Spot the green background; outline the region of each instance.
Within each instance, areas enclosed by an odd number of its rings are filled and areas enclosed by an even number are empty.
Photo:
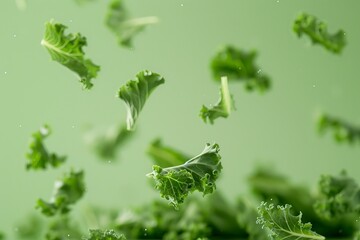
[[[25,10],[19,10],[14,1],[4,0],[0,2],[0,101],[1,116],[0,133],[0,230],[9,234],[17,230],[15,224],[33,210],[37,198],[50,199],[54,180],[71,167],[85,170],[87,194],[73,209],[80,213],[89,204],[118,208],[137,205],[160,197],[151,188],[145,176],[151,169],[151,162],[145,151],[150,141],[160,136],[166,144],[175,147],[189,154],[198,154],[207,142],[219,142],[224,169],[217,187],[231,199],[247,191],[246,178],[256,165],[262,163],[287,175],[295,182],[307,184],[315,189],[320,173],[338,173],[342,168],[359,180],[360,146],[337,145],[330,136],[319,137],[315,130],[314,118],[320,110],[354,123],[360,123],[360,114],[358,110],[360,82],[358,77],[360,49],[359,11],[360,3],[356,0],[337,1],[283,0],[228,0],[224,1],[196,0],[151,0],[129,0],[125,3],[132,16],[158,16],[161,23],[149,27],[134,39],[135,49],[125,49],[118,46],[115,37],[104,25],[108,1],[100,0],[79,6],[72,0],[30,0]],[[215,103],[218,97],[219,84],[212,80],[208,62],[222,44],[231,44],[245,50],[257,49],[259,54],[256,60],[262,71],[272,77],[272,90],[264,94],[246,92],[241,84],[231,84],[230,89],[235,99],[237,111],[227,119],[218,119],[213,126],[204,124],[198,116],[201,105]],[[149,99],[139,118],[137,136],[120,152],[118,161],[109,163],[100,162],[83,140],[91,128],[103,129],[125,121],[126,111],[123,103],[115,95],[119,87],[144,68],[163,74],[167,83],[158,88]],[[87,39],[86,55],[102,68],[92,90],[85,91],[72,72],[51,60],[49,54],[40,44],[44,29],[44,23],[52,18],[68,26],[68,32],[81,32]],[[331,33],[342,27],[346,32],[348,44],[340,56],[332,54],[319,46],[312,46],[307,38],[298,39],[292,31],[292,22],[301,11],[315,15],[328,23]],[[25,172],[25,158],[30,136],[44,123],[48,123],[54,132],[47,142],[49,149],[69,156],[66,166],[58,170]]]

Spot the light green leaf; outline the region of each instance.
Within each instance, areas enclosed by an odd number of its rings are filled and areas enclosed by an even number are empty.
[[[51,128],[47,125],[45,125],[40,128],[40,130],[32,134],[33,139],[30,144],[30,151],[26,155],[28,161],[26,165],[27,170],[31,169],[35,170],[42,169],[46,169],[49,165],[56,168],[63,164],[66,160],[66,156],[59,156],[55,153],[49,153],[44,144],[44,140],[51,134]]]
[[[220,117],[227,118],[230,114],[231,112],[234,108],[234,102],[232,96],[229,91],[228,82],[227,77],[221,77],[220,97],[218,101],[215,105],[208,108],[207,107],[203,105],[203,106],[200,112],[200,116],[206,124],[207,120],[208,121],[212,124],[214,123],[214,120]]]
[[[53,60],[58,62],[71,70],[76,73],[80,77],[80,81],[83,85],[84,89],[90,89],[93,85],[91,81],[92,78],[96,78],[97,74],[100,69],[100,67],[94,64],[90,59],[86,59],[82,48],[87,45],[86,38],[79,33],[65,35],[64,32],[67,27],[61,24],[50,21],[45,24],[45,32],[44,37],[41,43],[48,51],[50,55]]]
[[[118,96],[121,99],[125,102],[127,109],[127,130],[133,130],[136,121],[141,111],[150,95],[154,89],[165,82],[164,78],[158,74],[147,70],[139,72],[136,76],[135,80],[131,80],[129,81],[119,89]]]
[[[160,192],[161,197],[167,199],[177,210],[180,203],[183,203],[188,194],[196,190],[200,191],[205,195],[213,192],[216,188],[215,181],[217,180],[218,176],[222,169],[219,152],[219,146],[216,144],[207,144],[203,152],[181,165],[166,168],[162,168],[157,165],[153,166],[153,172],[147,175],[155,179],[156,187]]]
[[[160,139],[155,139],[149,146],[147,151],[148,155],[152,158],[154,163],[164,168],[182,164],[186,162],[190,157],[173,148],[166,146],[163,145]]]
[[[327,29],[327,25],[323,22],[319,20],[314,16],[305,13],[301,13],[295,21],[293,27],[294,32],[300,37],[303,35],[307,35],[311,40],[313,44],[317,44],[321,45],[325,48],[334,53],[340,53],[346,44],[345,36],[345,32],[342,30],[338,30],[335,34],[330,34]]]
[[[128,15],[128,13],[125,8],[122,0],[113,0],[109,6],[108,14],[106,20],[106,24],[111,31],[117,36],[119,44],[126,47],[132,47],[132,41],[133,37],[143,30],[147,26],[158,22],[158,17],[149,17],[135,18],[131,19]]]
[[[211,62],[211,68],[214,79],[218,81],[224,76],[227,76],[229,81],[243,81],[245,84],[245,88],[249,91],[257,90],[263,92],[270,88],[270,80],[268,76],[262,73],[262,71],[255,63],[255,59],[257,54],[256,51],[245,52],[245,51],[237,49],[234,47],[229,45],[221,48],[213,58]]]
[[[326,238],[320,235],[315,232],[311,231],[312,223],[305,223],[305,224],[301,222],[302,215],[301,211],[298,216],[294,216],[291,212],[291,205],[286,204],[285,206],[279,206],[278,204],[276,208],[273,204],[269,204],[262,202],[258,209],[259,216],[257,220],[257,223],[262,225],[270,230],[270,235],[273,239],[278,240],[285,240],[283,239],[292,240],[322,240]]]
[[[69,206],[74,204],[81,199],[85,192],[84,175],[84,171],[78,171],[76,172],[72,170],[70,172],[65,174],[62,179],[55,182],[53,195],[48,203],[40,198],[37,202],[36,208],[40,208],[41,212],[46,216],[53,216],[57,214],[57,213],[64,214],[68,213],[71,210]]]

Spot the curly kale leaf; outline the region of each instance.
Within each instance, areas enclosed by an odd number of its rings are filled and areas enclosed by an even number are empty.
[[[233,108],[234,110],[234,102],[232,96],[229,91],[227,77],[221,77],[220,97],[218,101],[215,105],[208,108],[207,107],[203,105],[202,109],[200,111],[200,116],[206,124],[207,120],[208,121],[212,124],[214,123],[214,120],[220,117],[227,118],[230,114],[232,110]]]
[[[311,223],[302,223],[301,219],[302,217],[302,212],[297,216],[293,215],[290,210],[292,206],[287,204],[284,206],[277,205],[277,208],[273,204],[269,204],[262,202],[258,209],[259,216],[257,220],[257,223],[269,229],[271,237],[276,240],[286,239],[291,240],[310,240],[308,239],[317,240],[322,240],[326,238],[311,230],[312,226]]]
[[[46,169],[49,165],[55,168],[58,167],[64,163],[66,159],[66,156],[60,156],[55,153],[49,153],[44,144],[44,140],[51,134],[51,128],[47,125],[45,125],[40,128],[40,130],[32,134],[32,140],[30,144],[30,151],[26,155],[28,161],[26,165],[26,170],[32,169],[36,170],[41,169]]]
[[[53,216],[58,213],[63,214],[67,213],[71,210],[69,205],[72,205],[79,201],[85,192],[84,175],[84,171],[75,171],[71,170],[71,171],[63,176],[63,178],[55,182],[54,191],[53,195],[48,203],[42,199],[38,199],[36,208],[39,208],[45,216]]]
[[[104,134],[94,136],[91,142],[91,145],[95,152],[100,158],[105,160],[109,159],[113,160],[116,159],[118,150],[124,146],[130,139],[134,134],[134,132],[132,131],[128,131],[126,125],[122,125],[122,126],[110,129],[109,130],[109,131]]]
[[[160,192],[161,197],[169,200],[171,205],[172,205],[178,210],[179,204],[183,203],[188,194],[196,190],[200,191],[205,195],[213,192],[216,187],[215,182],[219,175],[222,169],[219,152],[219,146],[216,144],[207,144],[203,152],[181,165],[165,168],[155,165],[153,167],[153,172],[147,175],[155,179],[156,187]]]
[[[84,89],[90,89],[93,85],[90,79],[96,78],[97,74],[100,69],[100,67],[96,65],[89,59],[85,59],[85,54],[82,48],[87,45],[86,38],[79,33],[65,35],[64,32],[67,27],[61,24],[50,21],[45,24],[45,33],[41,43],[48,51],[50,55],[53,60],[58,62],[71,70],[76,73],[80,77],[80,81],[83,85]]]
[[[353,178],[347,176],[346,172],[342,172],[339,176],[334,176],[326,175],[322,176],[319,182],[319,186],[320,194],[319,200],[315,204],[315,209],[320,216],[326,219],[333,219],[344,216],[348,214],[357,214],[359,217],[360,211],[360,187]]]
[[[333,132],[333,137],[336,141],[341,143],[344,142],[351,144],[357,141],[360,141],[360,128],[352,125],[342,120],[323,114],[319,118],[317,123],[319,132],[322,134],[330,130]]]
[[[138,73],[135,80],[131,80],[121,87],[118,92],[118,97],[124,101],[126,105],[127,109],[127,130],[133,130],[136,121],[141,111],[150,95],[155,89],[157,87],[165,82],[164,78],[158,74],[150,71],[145,70]]]
[[[211,63],[211,68],[214,79],[217,80],[221,79],[221,77],[226,76],[228,77],[229,81],[245,81],[245,88],[249,91],[257,90],[263,92],[270,88],[270,80],[268,76],[262,73],[261,69],[255,65],[255,60],[257,53],[254,51],[247,52],[237,49],[232,46],[226,46],[221,48],[212,60]]]
[[[84,237],[83,240],[126,240],[126,237],[123,235],[119,235],[113,230],[104,230],[106,231],[100,230],[95,230],[91,229],[90,232],[90,236],[88,237]]]
[[[293,27],[294,32],[300,37],[303,35],[307,35],[311,40],[313,44],[317,44],[321,45],[325,48],[334,53],[340,53],[346,44],[345,36],[345,32],[343,30],[339,30],[333,34],[328,33],[327,25],[323,22],[319,20],[314,16],[305,13],[301,13],[295,21]]]
[[[128,14],[127,10],[125,8],[122,0],[113,0],[109,6],[108,14],[106,20],[106,24],[111,31],[117,36],[119,44],[126,47],[132,47],[132,40],[135,35],[144,30],[146,26],[157,23],[159,18],[155,17],[149,17],[135,18],[131,19]]]
[[[173,148],[166,146],[163,145],[160,139],[155,139],[154,142],[153,140],[147,150],[148,155],[151,157],[155,164],[160,166],[163,168],[179,165],[180,165],[186,162],[190,157],[189,157],[181,152]]]

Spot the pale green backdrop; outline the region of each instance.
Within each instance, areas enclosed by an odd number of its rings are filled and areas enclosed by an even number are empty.
[[[72,0],[29,0],[26,10],[19,10],[13,0],[0,0],[0,147],[0,229],[8,233],[16,231],[15,224],[34,208],[37,197],[48,199],[51,195],[54,180],[64,171],[72,167],[85,170],[87,189],[86,197],[73,208],[78,211],[88,204],[93,204],[116,208],[143,203],[159,197],[150,187],[145,176],[151,169],[151,162],[144,152],[149,142],[156,137],[162,137],[165,143],[191,154],[199,153],[207,142],[219,142],[224,169],[217,187],[231,199],[246,191],[246,177],[258,163],[265,163],[290,176],[293,180],[314,186],[321,173],[337,173],[343,168],[359,180],[360,146],[337,145],[330,136],[321,138],[315,133],[314,117],[318,111],[323,111],[360,125],[360,113],[358,109],[360,98],[359,63],[360,49],[359,12],[360,4],[358,0],[279,0],[180,0],[126,0],[127,7],[133,16],[158,16],[161,21],[138,35],[134,41],[135,49],[130,50],[119,47],[114,36],[103,24],[108,1],[100,0],[80,6]],[[218,119],[213,126],[204,124],[198,116],[202,104],[215,103],[218,97],[218,85],[212,80],[208,62],[220,45],[228,43],[247,50],[256,49],[260,52],[257,61],[263,72],[270,75],[273,81],[273,88],[263,95],[245,92],[241,84],[230,84],[235,99],[237,111],[228,119]],[[124,121],[126,112],[123,103],[115,97],[117,89],[139,71],[147,68],[166,77],[166,84],[158,88],[147,103],[139,119],[137,137],[123,149],[117,162],[107,163],[99,162],[84,142],[84,135],[89,127],[105,127]],[[91,91],[84,91],[72,72],[51,60],[49,54],[40,44],[44,29],[44,23],[52,18],[68,26],[68,32],[80,32],[88,38],[88,45],[85,49],[87,56],[102,67]],[[292,31],[292,22],[302,10],[315,15],[327,22],[332,32],[340,28],[345,29],[348,44],[341,56],[334,55],[318,46],[312,46],[306,38],[298,39]],[[69,155],[67,165],[61,169],[42,172],[26,172],[24,155],[28,148],[29,136],[44,123],[51,124],[54,133],[47,141],[49,149]]]

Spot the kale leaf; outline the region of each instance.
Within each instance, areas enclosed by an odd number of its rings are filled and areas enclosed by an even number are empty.
[[[270,88],[270,80],[268,76],[262,73],[261,69],[254,64],[257,53],[254,51],[246,52],[235,48],[235,47],[229,45],[220,49],[216,55],[213,58],[211,62],[211,68],[214,79],[218,81],[224,76],[228,77],[229,81],[244,81],[246,89],[249,91],[257,90],[263,92]]]
[[[40,209],[42,213],[46,216],[53,216],[57,214],[57,213],[64,214],[68,213],[71,210],[69,206],[75,204],[82,197],[85,192],[84,175],[84,171],[75,171],[71,170],[70,172],[65,174],[62,179],[55,182],[54,191],[53,195],[48,203],[42,199],[38,199],[36,207]]]
[[[126,105],[127,109],[127,130],[133,130],[136,121],[141,111],[144,106],[146,101],[154,89],[165,82],[164,78],[158,74],[147,70],[145,70],[138,73],[135,80],[131,80],[121,87],[118,92],[118,97],[124,101]]]
[[[113,230],[104,230],[106,231],[100,230],[95,230],[91,229],[90,232],[90,236],[88,237],[84,237],[83,240],[126,240],[125,236],[123,235],[119,235]]]
[[[187,155],[173,148],[166,146],[163,145],[160,139],[156,139],[152,141],[147,150],[147,153],[152,159],[155,164],[160,166],[163,168],[179,165],[180,165],[186,162],[190,157]]]
[[[80,81],[83,85],[84,89],[90,89],[93,85],[91,81],[92,78],[96,78],[97,74],[100,69],[100,67],[94,64],[90,59],[86,59],[84,55],[83,47],[87,45],[87,40],[80,33],[72,34],[65,35],[64,32],[67,27],[59,23],[54,23],[52,19],[51,21],[45,24],[45,33],[41,43],[48,51],[50,55],[53,60],[58,62],[71,70],[76,73],[80,77]]]
[[[32,140],[30,144],[30,151],[26,155],[28,161],[26,165],[27,170],[31,169],[35,170],[42,169],[46,169],[49,165],[56,168],[63,164],[66,160],[66,156],[60,156],[55,153],[49,153],[44,144],[44,140],[51,134],[51,130],[48,125],[44,125],[36,132],[32,134]]]
[[[341,143],[344,142],[351,144],[357,141],[360,141],[360,128],[352,125],[340,119],[338,119],[328,115],[322,114],[318,119],[318,124],[317,122],[319,133],[323,135],[326,131],[331,130],[333,133],[333,137],[336,141]]]
[[[119,44],[126,47],[132,47],[132,41],[133,37],[143,30],[147,26],[158,22],[158,17],[149,17],[135,18],[131,19],[128,14],[127,10],[125,8],[122,0],[112,0],[109,6],[108,14],[106,18],[106,24],[109,29],[117,36]]]
[[[294,23],[293,28],[294,31],[300,38],[303,34],[309,36],[313,44],[317,44],[321,45],[325,48],[334,53],[340,53],[346,44],[345,36],[345,32],[343,30],[339,30],[333,34],[328,33],[327,24],[319,20],[314,16],[305,13],[301,13],[297,18]]]
[[[286,239],[291,240],[306,240],[304,239],[322,240],[326,238],[311,230],[311,223],[302,223],[301,219],[302,217],[302,212],[297,216],[293,215],[290,210],[292,206],[287,204],[284,206],[279,205],[278,204],[276,208],[273,204],[269,204],[262,202],[258,209],[259,216],[257,220],[257,223],[269,229],[271,237],[276,240]]]
[[[200,111],[200,116],[206,124],[207,120],[208,121],[212,124],[214,123],[214,120],[220,117],[227,118],[230,114],[232,110],[233,108],[234,110],[234,102],[232,96],[229,91],[228,84],[228,80],[226,76],[225,77],[221,77],[220,97],[217,103],[209,108],[203,105],[202,109]]]
[[[179,204],[183,203],[188,194],[196,190],[200,191],[205,195],[213,192],[216,187],[215,182],[219,175],[222,169],[219,152],[219,146],[216,144],[207,144],[203,152],[189,160],[183,164],[166,168],[155,165],[153,167],[153,172],[147,175],[154,179],[156,184],[155,188],[159,190],[162,197],[170,201],[170,204],[174,206],[176,210],[179,208]]]

